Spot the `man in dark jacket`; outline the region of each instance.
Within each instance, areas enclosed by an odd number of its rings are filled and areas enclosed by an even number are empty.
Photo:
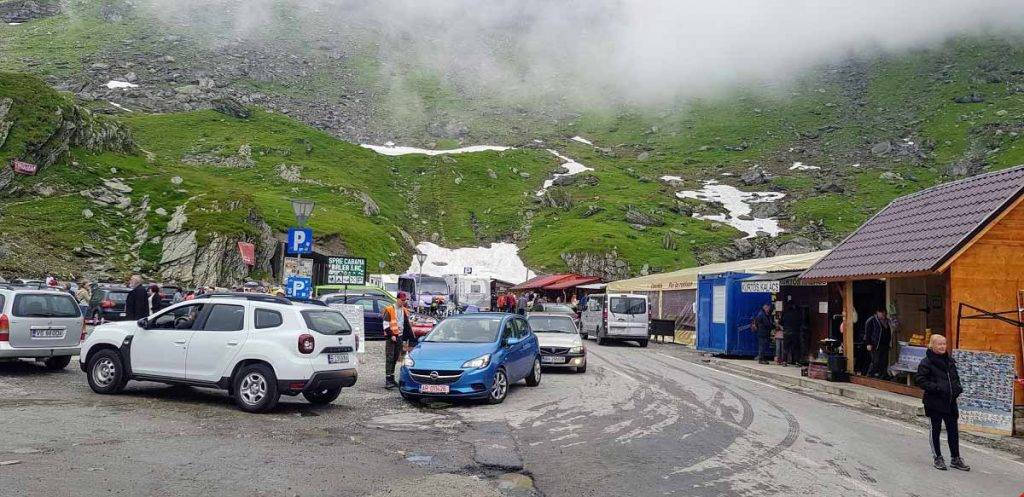
[[[921,360],[915,378],[916,384],[925,391],[923,401],[926,415],[931,419],[931,443],[934,459],[934,466],[941,471],[947,469],[941,453],[940,442],[941,425],[945,423],[951,458],[950,467],[964,471],[970,471],[970,467],[960,458],[958,431],[958,414],[957,399],[963,391],[954,359],[947,354],[947,344],[944,336],[935,334],[931,337],[926,357]]]
[[[865,322],[865,332],[866,348],[871,354],[871,366],[868,375],[881,378],[888,376],[889,356],[892,338],[891,326],[885,309],[880,309]]]
[[[799,309],[793,304],[789,302],[784,311],[782,317],[783,339],[783,362],[790,365],[799,365],[801,359],[800,344],[803,325],[803,316]]]
[[[134,321],[149,316],[149,302],[146,289],[142,284],[140,275],[134,275],[130,278],[129,285],[131,289],[126,298],[125,309],[127,319]]]
[[[758,346],[758,352],[757,359],[760,364],[769,364],[771,337],[775,327],[774,316],[772,312],[770,303],[764,303],[752,321],[753,330],[756,335]]]

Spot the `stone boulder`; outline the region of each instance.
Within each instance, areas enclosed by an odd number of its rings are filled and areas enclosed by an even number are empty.
[[[228,97],[216,98],[218,99],[211,100],[210,104],[215,111],[228,116],[239,119],[249,119],[252,115],[251,110],[234,98]]]
[[[663,219],[656,215],[644,212],[632,206],[628,206],[625,215],[625,219],[628,223],[643,226],[662,226],[666,223]]]
[[[772,178],[771,174],[759,165],[754,165],[745,171],[740,178],[743,184],[750,186],[764,184],[770,182]]]

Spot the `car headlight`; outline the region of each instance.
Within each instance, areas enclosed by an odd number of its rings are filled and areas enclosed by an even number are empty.
[[[580,354],[584,352],[584,348],[581,344],[581,346],[577,346],[570,348],[569,353],[572,354]]]
[[[410,368],[414,367],[415,363],[411,356],[407,355],[406,355],[403,361],[403,366],[409,368]]]
[[[479,357],[465,362],[462,366],[464,368],[476,368],[474,369],[484,368],[488,366],[491,358],[490,354],[486,354]]]

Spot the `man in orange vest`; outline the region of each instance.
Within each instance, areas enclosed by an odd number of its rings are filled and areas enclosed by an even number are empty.
[[[385,389],[392,389],[396,387],[395,376],[395,368],[401,356],[405,342],[411,342],[415,340],[409,319],[408,296],[407,292],[399,292],[397,296],[397,303],[385,307],[383,314],[383,323],[386,339],[385,351],[386,373]]]

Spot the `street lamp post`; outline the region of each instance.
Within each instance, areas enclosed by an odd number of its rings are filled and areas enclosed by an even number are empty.
[[[417,253],[415,257],[418,263],[419,271],[416,282],[416,296],[417,306],[422,306],[422,302],[420,298],[421,289],[420,282],[422,275],[422,271],[423,265],[427,257],[427,255],[423,253]]]
[[[312,215],[315,205],[314,201],[306,199],[291,199],[290,202],[299,228],[304,228],[308,220]],[[301,265],[302,253],[298,253],[296,254],[300,267]]]

